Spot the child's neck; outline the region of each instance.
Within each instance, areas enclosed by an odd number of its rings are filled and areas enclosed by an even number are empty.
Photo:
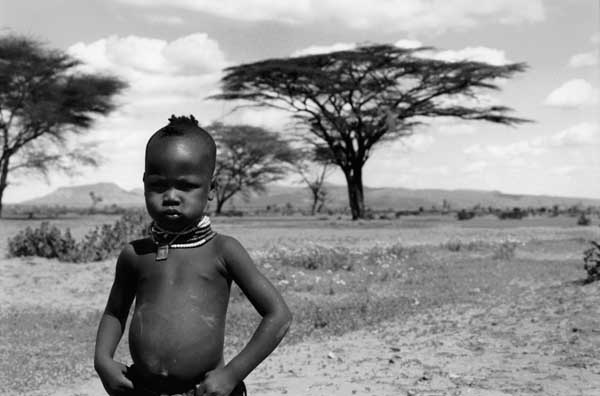
[[[191,248],[201,246],[213,238],[215,234],[211,227],[210,217],[204,215],[201,220],[196,224],[176,232],[163,229],[154,222],[152,224],[150,228],[150,233],[153,240],[157,247],[156,261],[167,260],[169,248]]]

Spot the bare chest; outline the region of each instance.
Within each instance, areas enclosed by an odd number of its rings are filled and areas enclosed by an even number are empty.
[[[164,260],[156,260],[150,255],[143,260],[138,268],[137,290],[136,295],[137,299],[152,300],[159,298],[174,298],[180,295],[195,296],[201,295],[208,299],[215,297],[222,297],[229,292],[230,281],[219,258],[209,252],[200,252],[195,249],[170,249],[168,257]]]

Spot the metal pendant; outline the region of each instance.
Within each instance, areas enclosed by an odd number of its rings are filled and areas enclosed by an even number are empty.
[[[168,256],[169,246],[167,245],[162,245],[157,247],[157,251],[155,260],[158,261],[162,261],[166,260]]]

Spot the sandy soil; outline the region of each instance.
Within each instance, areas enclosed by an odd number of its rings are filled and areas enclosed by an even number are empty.
[[[550,285],[520,284],[522,292],[497,303],[440,307],[341,336],[281,347],[246,380],[250,395],[274,396],[279,395],[299,396],[310,395],[376,395],[380,396],[427,395],[498,396],[503,395],[597,395],[600,388],[600,284],[580,285],[570,281]],[[55,396],[99,396],[104,394],[98,378],[48,393]]]

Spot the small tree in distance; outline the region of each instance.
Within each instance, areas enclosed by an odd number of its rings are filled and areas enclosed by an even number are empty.
[[[366,45],[353,49],[322,54],[267,60],[225,68],[222,80],[222,93],[212,96],[213,99],[242,101],[251,105],[272,107],[291,112],[308,133],[306,137],[328,148],[335,163],[344,173],[347,184],[349,203],[353,219],[365,217],[365,210],[362,169],[377,144],[394,139],[406,137],[413,133],[415,127],[434,117],[448,117],[513,125],[527,121],[506,115],[511,109],[504,106],[478,104],[476,100],[483,90],[499,90],[498,82],[526,69],[525,63],[497,65],[464,60],[452,62],[420,56],[427,48],[406,49],[388,45]]]
[[[92,201],[91,207],[90,209],[90,213],[95,213],[96,208],[99,203],[103,201],[103,197],[97,194],[93,191],[90,191],[89,194]]]
[[[70,137],[82,134],[92,126],[94,116],[106,115],[114,109],[113,97],[126,87],[125,83],[114,77],[79,73],[75,69],[81,63],[62,51],[45,48],[40,42],[29,38],[13,35],[0,36],[0,217],[2,212],[2,199],[4,191],[9,184],[9,173],[33,171],[47,175],[50,169],[56,168],[71,171],[79,164],[96,166],[98,162],[98,153],[88,146],[81,146],[77,149],[68,149],[66,143]]]
[[[240,193],[246,197],[252,192],[264,192],[266,184],[283,178],[289,170],[289,166],[295,160],[295,155],[288,141],[281,138],[279,134],[267,130],[263,128],[246,125],[227,125],[220,123],[214,123],[205,128],[214,137],[217,147],[217,161],[215,170],[216,186],[216,214],[220,214],[225,203],[234,196]]]
[[[324,184],[326,176],[332,169],[334,162],[327,147],[321,146],[318,146],[307,149],[298,151],[297,158],[294,162],[294,168],[308,188],[312,199],[310,212],[313,216],[322,209],[327,198],[327,190]]]

